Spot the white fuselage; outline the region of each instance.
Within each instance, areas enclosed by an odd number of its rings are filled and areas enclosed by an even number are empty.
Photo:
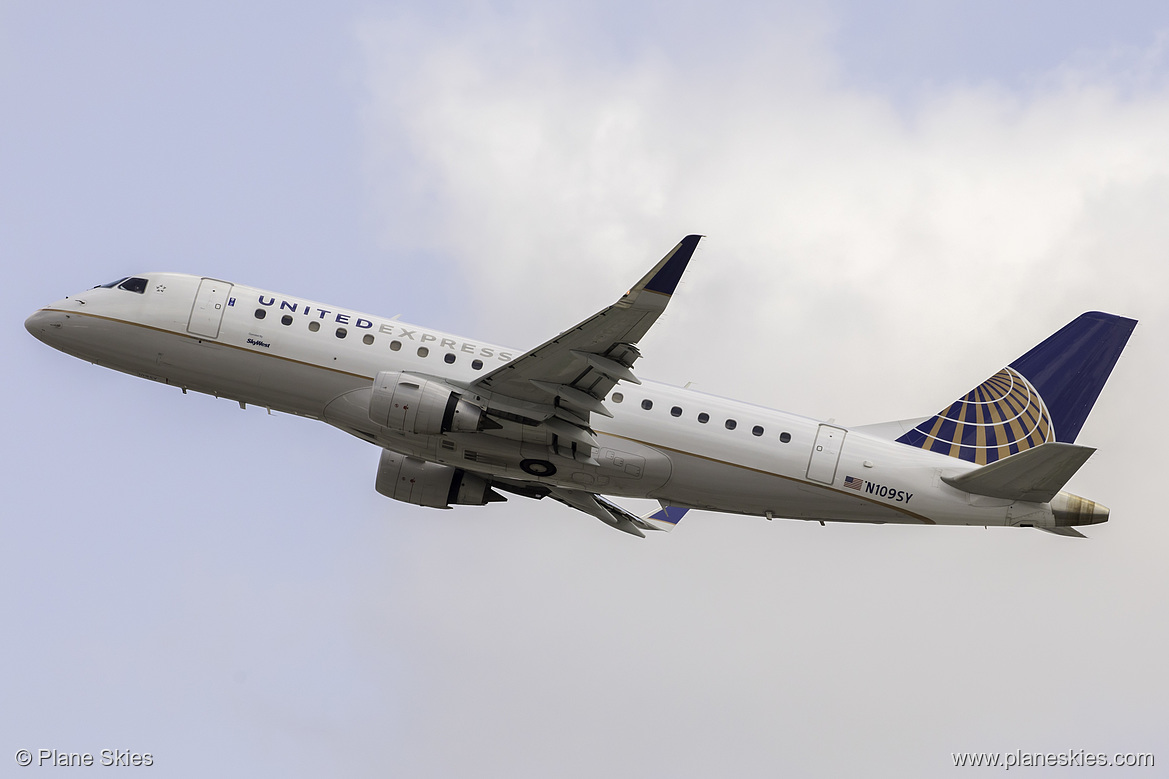
[[[960,460],[804,417],[658,383],[620,384],[605,401],[614,417],[592,416],[599,446],[590,463],[551,452],[545,435],[515,422],[488,432],[409,435],[383,429],[369,418],[369,391],[379,371],[404,371],[463,387],[523,352],[259,289],[180,274],[151,273],[145,293],[100,287],[52,304],[31,316],[25,326],[38,338],[67,353],[107,367],[182,388],[324,421],[383,447],[488,476],[549,484],[608,495],[656,499],[670,505],[752,515],[833,521],[975,525],[1053,525],[1050,505],[970,495],[941,481],[976,467]],[[555,474],[545,477],[521,470],[520,462],[536,456],[555,463]]]

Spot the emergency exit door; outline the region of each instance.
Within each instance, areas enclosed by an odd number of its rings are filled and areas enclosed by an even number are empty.
[[[188,324],[188,331],[194,334],[210,338],[218,338],[222,318],[233,284],[212,279],[204,278],[200,283]]]
[[[809,463],[807,473],[808,479],[828,484],[833,483],[842,446],[846,433],[844,429],[821,423],[818,430]]]

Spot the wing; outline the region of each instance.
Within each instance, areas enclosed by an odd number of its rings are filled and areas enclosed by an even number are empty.
[[[644,531],[671,531],[681,520],[690,509],[664,505],[661,509],[639,517],[603,496],[586,491],[549,485],[534,485],[497,479],[495,484],[502,489],[527,497],[538,499],[549,497],[563,504],[592,516],[612,527],[635,536],[644,537]]]
[[[565,488],[551,487],[549,496],[564,504],[589,514],[617,529],[644,538],[643,530],[658,531],[671,531],[689,510],[684,508],[667,507],[640,517],[602,496],[587,492]]]
[[[494,406],[506,405],[506,399],[517,401],[519,407],[551,407],[552,414],[563,419],[561,435],[587,444],[589,436],[580,437],[572,428],[587,430],[592,412],[612,417],[602,401],[619,380],[640,383],[630,369],[640,354],[636,345],[663,312],[702,236],[691,235],[684,238],[631,289],[617,302],[550,340],[475,381],[469,388],[492,397]]]
[[[637,344],[665,309],[702,236],[686,236],[635,285],[614,304],[466,386],[486,408],[486,414],[504,422],[519,423],[518,432],[499,424],[476,435],[517,435],[526,441],[545,437],[551,450],[595,466],[592,454],[598,444],[589,422],[593,413],[612,416],[602,403],[619,380],[640,384],[631,369],[640,354]],[[528,482],[494,477],[493,483],[501,489],[532,498],[548,497],[597,518],[613,528],[642,537],[645,530],[671,530],[687,510],[670,507],[640,518],[601,495],[538,481]]]

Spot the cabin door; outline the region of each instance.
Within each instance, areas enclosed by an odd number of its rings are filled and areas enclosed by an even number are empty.
[[[222,317],[233,285],[229,283],[207,278],[203,278],[200,283],[188,324],[188,331],[193,334],[211,338],[218,338]]]
[[[820,424],[808,466],[807,477],[811,480],[827,484],[833,483],[842,446],[846,433],[844,429],[824,424]]]

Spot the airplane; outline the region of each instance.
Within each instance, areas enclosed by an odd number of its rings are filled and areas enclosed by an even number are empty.
[[[633,372],[641,340],[668,305],[702,236],[686,237],[613,304],[532,349],[521,351],[314,301],[207,277],[152,272],[118,279],[50,304],[27,318],[26,330],[51,347],[93,363],[178,388],[326,422],[381,449],[374,487],[383,496],[421,506],[484,505],[516,496],[553,499],[632,535],[673,529],[689,510],[829,522],[1031,527],[1064,536],[1085,537],[1075,528],[1108,521],[1108,508],[1062,489],[1095,450],[1074,442],[1137,322],[1101,312],[1085,313],[931,417],[851,427],[641,379]],[[639,517],[613,498],[650,498],[660,509]]]

